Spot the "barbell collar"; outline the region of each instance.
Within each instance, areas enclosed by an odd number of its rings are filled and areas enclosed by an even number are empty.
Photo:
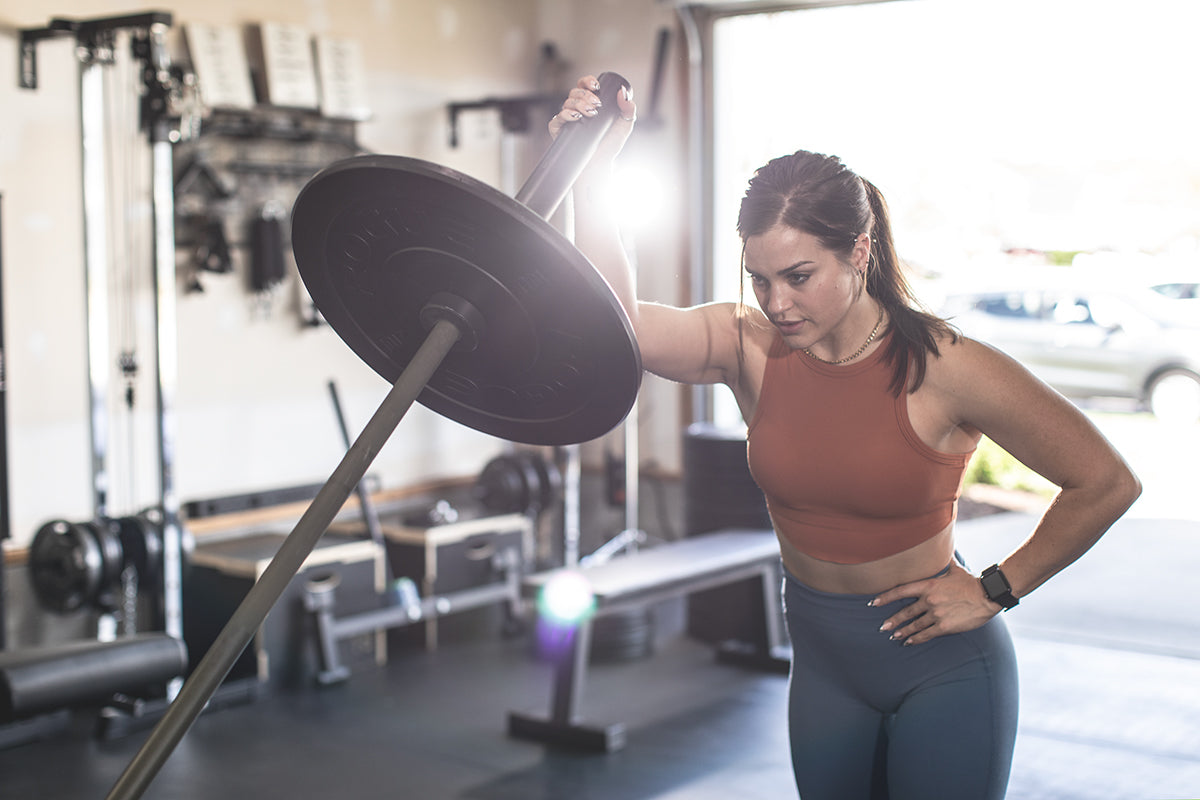
[[[473,352],[478,346],[481,334],[485,329],[485,319],[478,309],[468,301],[452,293],[443,291],[433,295],[419,313],[419,319],[425,330],[431,330],[439,320],[449,321],[458,329],[460,337],[454,349],[460,352]]]

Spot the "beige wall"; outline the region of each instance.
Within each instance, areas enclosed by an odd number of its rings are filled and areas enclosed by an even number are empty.
[[[78,0],[48,4],[0,0],[0,194],[3,204],[3,269],[12,528],[16,544],[28,541],[40,524],[51,518],[87,519],[92,512],[85,342],[78,77],[70,39],[45,42],[38,47],[39,89],[17,89],[15,28],[46,26],[51,16],[86,19],[128,13],[128,7]],[[550,0],[345,0],[297,4],[266,0],[157,3],[153,8],[173,13],[175,50],[181,58],[180,27],[191,21],[246,26],[265,21],[302,24],[315,34],[357,39],[363,48],[373,118],[359,126],[359,140],[369,149],[433,160],[498,186],[501,178],[501,132],[494,114],[465,115],[458,149],[447,145],[446,103],[528,93],[537,88],[540,44],[552,40],[569,63],[568,72],[615,70],[648,88],[655,29],[675,23],[670,9],[652,0],[585,2]],[[175,483],[182,500],[325,480],[344,452],[326,389],[327,380],[337,380],[351,430],[361,429],[387,389],[328,329],[307,330],[298,325],[294,277],[265,313],[252,300],[241,275],[206,279],[204,293],[178,295],[178,391],[176,399]],[[149,288],[140,284],[114,313],[112,349],[120,347],[118,327],[130,318],[141,365],[132,412],[118,402],[123,384],[113,376],[109,429],[110,515],[130,513],[157,499]],[[414,407],[371,468],[386,487],[401,487],[440,477],[473,475],[506,444]],[[684,157],[678,126],[638,133],[647,148],[662,150],[674,201],[662,228],[637,243],[644,293],[673,301],[685,263],[677,233],[685,186],[676,168]],[[642,462],[678,468],[678,391],[647,381],[642,413]],[[118,229],[143,230],[149,215],[144,141],[134,132],[113,139],[134,173],[123,180],[108,210]],[[676,118],[682,95],[683,51],[676,39],[663,101]],[[542,133],[522,138],[516,175],[522,179],[547,145]],[[150,267],[137,237],[111,245]],[[111,94],[128,104],[128,92],[118,85]]]

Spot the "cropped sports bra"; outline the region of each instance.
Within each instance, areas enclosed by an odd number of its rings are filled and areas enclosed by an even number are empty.
[[[918,438],[909,421],[906,391],[896,397],[889,389],[892,370],[882,345],[860,361],[848,365],[830,366],[789,348],[779,336],[770,349],[757,409],[748,427],[748,457],[751,473],[763,492],[777,533],[801,552],[821,560],[847,564],[865,563],[899,553],[933,537],[952,522],[970,453],[948,454],[933,449]]]

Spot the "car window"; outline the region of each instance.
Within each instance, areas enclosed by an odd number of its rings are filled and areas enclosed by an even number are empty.
[[[1088,300],[1082,298],[1072,297],[1061,300],[1054,305],[1052,313],[1053,320],[1059,324],[1076,324],[1095,323]]]
[[[1111,332],[1123,331],[1130,334],[1140,336],[1153,335],[1157,330],[1157,325],[1147,314],[1122,297],[1109,293],[1099,292],[1085,296],[1073,293],[1056,298],[1051,315],[1055,323],[1067,325],[1094,325]]]
[[[1137,325],[1140,315],[1126,304],[1116,298],[1104,296],[1097,296],[1092,303],[1092,310],[1094,321],[1103,327],[1110,328],[1121,326]]]
[[[1012,292],[1001,295],[989,295],[978,300],[975,305],[976,310],[994,316],[1014,318],[1038,319],[1042,317],[1040,296],[1036,293],[1029,292],[1023,293]]]
[[[1195,299],[1200,296],[1200,283],[1191,282],[1161,283],[1150,288],[1162,295],[1171,299]]]

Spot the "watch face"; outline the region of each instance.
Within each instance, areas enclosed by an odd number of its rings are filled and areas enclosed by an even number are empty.
[[[1011,593],[1011,588],[1003,574],[997,570],[990,570],[981,576],[980,580],[988,599],[1009,609],[1017,603],[1016,599]]]
[[[994,572],[981,577],[981,581],[988,596],[993,599],[998,596],[1007,592],[1009,588],[1003,576]]]

